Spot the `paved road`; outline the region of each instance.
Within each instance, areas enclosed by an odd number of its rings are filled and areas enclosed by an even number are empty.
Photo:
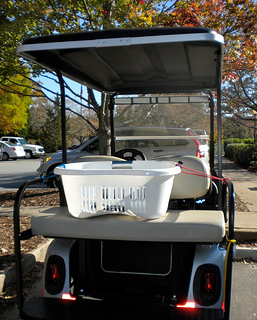
[[[232,290],[231,311],[230,320],[257,320],[257,263],[241,263],[237,262],[233,264],[233,277]],[[1,315],[1,320],[19,320],[21,319],[18,314],[18,310],[15,307],[8,312],[8,313]],[[33,283],[31,294],[35,296],[40,296],[41,292],[42,284],[41,279],[38,283]]]
[[[257,263],[244,263],[234,262],[233,265],[233,271],[231,307],[231,313],[230,320],[257,320]]]
[[[17,190],[23,182],[28,180],[32,180],[36,178],[36,169],[39,167],[41,159],[19,159],[15,161],[11,160],[5,161],[0,161],[0,191]],[[45,187],[45,185],[40,186],[39,187]]]

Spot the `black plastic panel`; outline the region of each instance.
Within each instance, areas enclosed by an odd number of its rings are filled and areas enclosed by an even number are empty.
[[[106,241],[101,243],[101,266],[103,271],[110,272],[116,272],[161,275],[166,275],[171,272],[172,264],[172,245],[169,243],[158,243],[130,242]]]
[[[186,302],[195,249],[195,244],[152,243],[146,242],[118,241],[81,240],[72,249],[76,251],[76,255],[71,252],[71,275],[74,285],[73,295],[88,295],[95,298],[102,298],[117,302],[117,301],[124,302],[128,300],[136,302],[142,301],[147,302],[151,301],[160,302],[164,299],[172,303],[176,302],[182,304]]]

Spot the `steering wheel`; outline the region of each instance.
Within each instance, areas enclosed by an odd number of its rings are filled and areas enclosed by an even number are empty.
[[[114,156],[127,160],[137,160],[136,157],[139,156],[142,160],[146,160],[146,156],[140,151],[136,149],[122,149],[118,151],[114,154]]]

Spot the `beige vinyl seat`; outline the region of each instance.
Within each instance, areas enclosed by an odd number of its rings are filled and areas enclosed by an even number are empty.
[[[222,241],[225,235],[225,226],[224,215],[222,211],[214,210],[168,210],[166,215],[157,219],[147,220],[134,216],[134,217],[123,214],[111,214],[83,219],[76,218],[70,215],[66,207],[52,208],[42,212],[34,216],[31,221],[32,232],[35,236],[39,234],[49,237],[87,239],[119,240],[136,241],[157,241],[180,242],[211,243],[217,243]],[[175,177],[174,186],[175,190],[171,193],[171,199],[178,198],[199,197],[205,195],[210,186],[210,177],[205,178],[184,174],[180,174]],[[195,157],[187,156],[181,157],[162,157],[162,160],[175,162],[182,161],[185,166],[208,174],[208,167],[202,160]],[[122,159],[110,156],[86,156],[75,160],[75,162],[86,161],[122,161]]]
[[[90,162],[107,161],[127,161],[125,160],[114,156],[102,155],[92,155],[90,156],[82,156],[72,161],[72,163],[83,162]]]

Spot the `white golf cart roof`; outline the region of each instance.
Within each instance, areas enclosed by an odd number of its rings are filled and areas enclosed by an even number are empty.
[[[215,89],[220,85],[223,55],[223,37],[211,29],[203,28],[160,28],[126,29],[114,29],[99,31],[53,35],[29,39],[22,45],[18,47],[18,54],[43,66],[52,70],[58,70],[62,75],[95,89],[108,93],[120,94],[189,92],[207,89]]]

